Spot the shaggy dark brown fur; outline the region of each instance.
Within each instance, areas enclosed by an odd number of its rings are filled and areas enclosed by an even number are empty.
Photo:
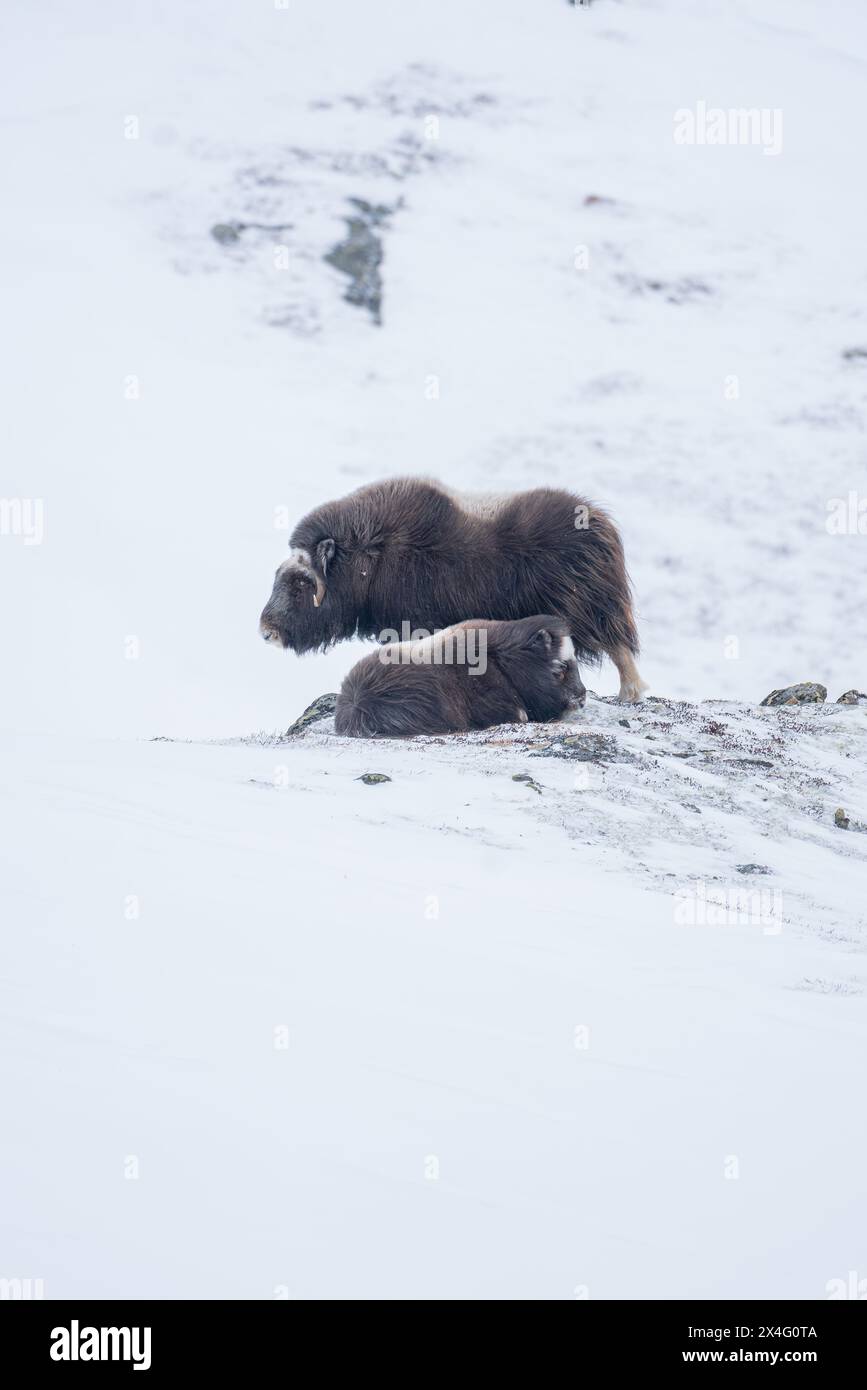
[[[299,652],[321,649],[354,635],[386,640],[382,634],[402,634],[402,624],[433,631],[464,620],[469,612],[500,620],[515,620],[542,612],[565,618],[579,660],[595,662],[606,652],[621,670],[621,695],[636,699],[642,685],[631,656],[639,649],[622,546],[616,527],[604,511],[563,490],[542,488],[499,498],[485,513],[433,481],[400,478],[366,486],[344,498],[318,507],[297,526],[289,543],[293,554],[277,571],[273,591],[260,619],[263,637]]]
[[[550,615],[540,615],[514,622],[469,621],[447,629],[431,641],[387,645],[357,663],[344,680],[336,703],[335,724],[337,733],[357,737],[400,736],[462,732],[503,723],[552,720],[585,701],[566,621]],[[466,652],[474,663],[452,659]]]

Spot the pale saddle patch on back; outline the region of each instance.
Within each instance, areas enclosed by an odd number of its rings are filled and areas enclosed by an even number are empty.
[[[481,491],[479,492],[465,491],[438,484],[442,491],[467,515],[478,519],[489,520],[494,518],[506,503],[514,499],[514,494]]]

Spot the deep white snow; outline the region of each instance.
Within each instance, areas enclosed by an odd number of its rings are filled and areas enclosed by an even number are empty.
[[[867,15],[858,0],[718,0],[386,2],[10,4],[0,16],[4,345],[2,800],[3,965],[0,974],[0,1279],[42,1278],[46,1297],[818,1297],[853,1270],[867,1280],[867,1172],[864,1149],[867,707],[834,704],[842,690],[867,686],[867,351],[864,154]],[[620,708],[614,668],[582,674],[597,695],[571,725],[375,745],[338,739],[328,719],[285,742],[274,736],[349,669],[362,644],[301,660],[266,649],[256,626],[291,525],[314,504],[377,477],[405,472],[488,490],[556,482],[604,502],[622,525],[640,616],[643,674],[661,701]],[[345,233],[351,197],[386,206],[383,325],[343,299],[347,280],[322,257]],[[782,112],[782,149],[676,144],[675,111],[699,104]],[[809,678],[829,687],[822,709],[758,710],[770,689]],[[274,226],[221,245],[210,228],[234,221]],[[584,762],[581,735],[613,739]]]

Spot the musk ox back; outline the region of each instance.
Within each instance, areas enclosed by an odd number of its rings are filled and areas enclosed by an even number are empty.
[[[435,636],[414,641],[387,644],[357,663],[345,678],[337,699],[335,725],[337,733],[357,737],[400,736],[462,732],[503,723],[552,720],[584,702],[585,692],[579,676],[567,622],[551,615],[539,615],[514,622],[470,621],[439,631]]]
[[[326,648],[353,635],[386,641],[418,628],[431,632],[459,623],[474,613],[493,620],[512,621],[547,612],[565,619],[578,660],[594,662],[609,654],[621,676],[620,698],[637,699],[644,687],[633,660],[638,644],[622,546],[616,527],[604,511],[565,490],[546,488],[489,498],[459,495],[432,481],[399,478],[370,485],[312,511],[292,532],[289,558],[278,568],[271,596],[262,613],[259,627],[266,641],[301,652]]]

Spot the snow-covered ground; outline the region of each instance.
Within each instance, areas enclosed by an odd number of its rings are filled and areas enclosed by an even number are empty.
[[[23,5],[3,7],[0,130],[7,153],[2,226],[4,325],[2,812],[0,1278],[44,1278],[46,1296],[539,1297],[817,1296],[853,1269],[867,1279],[867,1176],[864,1164],[866,709],[830,703],[867,680],[867,508],[864,128],[867,16],[858,0],[567,4],[565,0],[236,3]],[[314,504],[376,477],[407,472],[481,489],[560,483],[602,501],[622,524],[654,702],[636,711],[596,698],[570,727],[496,730],[466,739],[368,745],[337,739],[327,720],[284,742],[275,738],[315,695],[335,690],[361,644],[303,661],[266,650],[256,624],[293,522]],[[382,323],[344,299],[347,278],[324,259],[359,212],[382,207]],[[781,111],[781,148],[676,144],[674,112],[698,105]],[[808,678],[829,686],[826,708],[757,711],[770,689]],[[604,698],[618,683],[607,667],[584,680]]]

